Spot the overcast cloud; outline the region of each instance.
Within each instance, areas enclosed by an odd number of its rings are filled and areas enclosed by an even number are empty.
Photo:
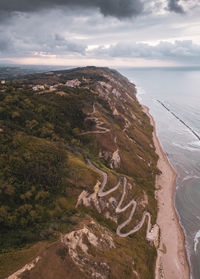
[[[143,9],[143,4],[141,0],[36,0],[32,1],[22,0],[2,0],[1,3],[0,10],[8,12],[26,12],[39,11],[42,9],[49,9],[59,7],[80,7],[85,9],[90,8],[98,8],[103,15],[109,15],[119,17],[119,18],[124,17],[128,17],[136,15],[142,13]]]
[[[168,9],[171,11],[173,11],[177,13],[184,13],[184,9],[183,8],[180,4],[179,2],[181,1],[177,0],[168,0]]]
[[[128,44],[120,43],[116,45],[105,48],[103,45],[91,51],[90,55],[97,57],[101,57],[106,58],[110,57],[133,58],[138,58],[153,59],[168,60],[168,59],[172,60],[181,61],[187,63],[192,61],[195,65],[196,64],[200,63],[200,45],[195,44],[191,41],[184,40],[186,41],[176,41],[173,43],[163,41],[154,46],[144,43],[132,43]]]
[[[174,65],[187,65],[200,64],[200,22],[199,18],[200,4],[198,0],[77,0],[14,0],[2,0],[0,7],[0,60],[5,59],[20,63],[25,63],[67,64],[79,65],[80,60],[84,64],[101,64],[101,59],[103,66],[107,62],[115,60],[120,64],[124,64],[128,59],[134,63],[134,59],[141,60],[141,66],[145,66],[145,61],[159,61],[165,65],[171,63]]]

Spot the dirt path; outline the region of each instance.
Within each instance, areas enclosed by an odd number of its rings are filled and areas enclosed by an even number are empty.
[[[147,234],[147,237],[150,232],[152,226],[151,223],[151,216],[149,212],[144,212],[141,220],[138,225],[133,228],[133,229],[126,233],[121,233],[121,230],[132,221],[135,210],[137,206],[137,202],[133,199],[125,206],[121,207],[123,203],[126,193],[127,183],[127,179],[124,177],[120,177],[120,178],[117,184],[112,188],[106,191],[104,191],[104,189],[107,183],[107,174],[93,165],[89,159],[88,161],[89,165],[98,172],[102,175],[103,179],[98,194],[99,197],[104,197],[110,194],[118,189],[121,183],[121,182],[123,178],[123,190],[121,198],[115,210],[116,213],[118,214],[125,211],[130,207],[132,206],[132,209],[130,214],[127,220],[122,223],[122,224],[118,226],[116,232],[118,236],[122,237],[126,237],[140,230],[143,225],[147,216],[148,220],[147,231],[146,236]]]
[[[101,126],[104,125],[104,122],[99,120],[97,117],[93,116],[94,115],[96,114],[96,109],[94,104],[93,106],[93,112],[88,114],[89,115],[93,115],[88,117],[87,116],[86,120],[91,120],[95,121],[96,125],[96,128],[99,130],[93,131],[87,131],[79,134],[79,135],[94,134],[103,134],[111,131],[110,130],[110,129],[103,127]]]

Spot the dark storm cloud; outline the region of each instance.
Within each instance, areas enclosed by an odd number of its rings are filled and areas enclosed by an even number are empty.
[[[196,42],[199,42],[199,37],[198,26],[194,25],[193,21],[198,21],[199,16],[198,9],[190,8],[196,6],[199,0],[181,0],[180,1],[170,0],[72,0],[0,0],[0,58],[52,57],[54,59],[105,59],[113,59],[118,58],[126,60],[130,58],[156,59],[165,61],[170,60],[183,60],[200,61],[200,46],[185,41],[181,42],[171,43],[164,42],[157,45],[154,44],[159,41],[166,41],[170,38],[179,38],[180,34],[195,41],[191,35],[191,28],[197,38]],[[185,16],[176,16],[170,12],[183,13],[182,5],[185,11]],[[140,15],[142,16],[135,18],[128,18],[134,15]],[[153,46],[143,42],[150,42],[155,45]],[[188,28],[185,24],[185,20],[188,20]],[[192,13],[186,13],[190,9]]]
[[[130,17],[142,13],[143,9],[143,5],[141,0],[13,0],[1,0],[0,11],[9,12],[30,12],[37,11],[42,9],[46,9],[53,8],[59,6],[70,7],[93,8],[98,8],[104,16],[110,15],[120,18],[126,17]]]
[[[168,10],[178,13],[183,14],[184,12],[184,11],[183,7],[179,4],[179,0],[168,0]],[[189,1],[191,0],[187,0]]]

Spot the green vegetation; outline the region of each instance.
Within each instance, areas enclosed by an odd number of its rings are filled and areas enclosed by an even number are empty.
[[[0,126],[3,130],[0,134],[0,142],[1,140],[0,152],[0,250],[5,251],[8,249],[20,247],[27,243],[41,239],[50,237],[54,230],[51,227],[53,223],[59,223],[59,216],[63,210],[59,213],[60,206],[58,202],[60,196],[65,198],[68,186],[72,171],[69,158],[73,157],[81,147],[86,142],[82,142],[78,136],[80,130],[84,128],[84,120],[86,116],[83,112],[84,105],[83,100],[83,92],[76,92],[66,96],[61,96],[54,94],[49,94],[48,98],[43,95],[34,95],[31,89],[17,90],[18,83],[11,83],[5,91],[0,93]],[[69,216],[74,214],[73,209],[63,214]],[[93,98],[92,94],[87,94],[86,100]],[[71,151],[75,154],[72,157]]]
[[[129,100],[125,94],[126,101],[119,99],[116,104],[116,108],[120,115],[114,115],[112,105],[115,101],[112,94],[108,98],[98,92],[98,82],[109,82],[108,74],[115,75],[117,79],[121,77],[117,72],[104,68],[85,67],[87,68],[54,72],[47,74],[37,74],[29,76],[22,81],[12,81],[0,87],[0,233],[0,279],[4,277],[32,259],[38,254],[36,247],[48,247],[51,241],[58,239],[61,232],[66,233],[80,227],[84,222],[92,217],[96,222],[109,229],[114,235],[117,225],[112,220],[106,219],[104,213],[98,213],[94,206],[88,207],[82,206],[76,207],[77,199],[83,189],[92,194],[93,188],[97,181],[103,178],[88,165],[86,159],[90,158],[93,163],[108,174],[108,182],[106,187],[113,187],[121,176],[126,176],[129,182],[133,187],[128,189],[124,204],[128,203],[132,198],[140,203],[144,196],[144,191],[148,198],[146,208],[139,204],[131,223],[123,231],[127,231],[137,224],[145,209],[151,213],[153,222],[156,218],[156,202],[154,198],[154,190],[155,175],[159,172],[156,166],[158,159],[153,146],[152,135],[152,129],[148,117],[142,111],[141,107],[134,96]],[[111,269],[110,278],[134,278],[132,262],[134,258],[134,269],[138,271],[142,279],[153,278],[153,271],[156,254],[155,248],[149,245],[145,239],[145,226],[135,234],[125,239],[121,239],[115,235],[114,240],[117,248],[107,252],[101,251],[96,256],[98,261],[107,261]],[[97,117],[110,132],[106,133],[79,135],[84,131],[90,131],[96,129],[94,119],[86,120],[87,113],[92,113],[94,103]],[[35,84],[57,85],[55,92],[35,92],[30,88]],[[113,152],[119,149],[121,162],[119,167],[111,169],[110,160]],[[67,79],[78,79],[82,81],[79,87],[68,87],[64,85]],[[119,223],[128,218],[131,208],[119,216]],[[60,249],[57,254],[61,260],[65,259],[67,251]],[[121,196],[121,192],[117,191],[111,195],[118,201]],[[122,80],[123,88],[128,89],[127,81]],[[59,95],[57,90],[67,94]],[[99,156],[101,151],[105,152],[103,156]],[[125,119],[131,123],[128,127]]]

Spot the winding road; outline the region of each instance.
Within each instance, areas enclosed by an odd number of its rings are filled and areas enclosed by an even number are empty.
[[[126,177],[120,178],[116,185],[112,188],[106,191],[104,191],[104,189],[107,183],[107,174],[93,165],[89,159],[88,158],[88,163],[91,167],[102,175],[103,179],[98,194],[99,197],[104,197],[117,190],[119,187],[121,183],[121,182],[123,178],[123,190],[121,198],[115,210],[116,213],[118,214],[125,211],[130,207],[132,206],[132,209],[130,214],[127,220],[122,223],[122,224],[118,226],[116,232],[118,236],[123,237],[123,238],[135,233],[136,232],[141,229],[145,221],[146,217],[148,218],[148,222],[146,234],[150,233],[151,227],[152,227],[151,222],[151,217],[150,213],[145,211],[143,214],[142,219],[133,229],[126,233],[121,233],[121,231],[124,227],[130,223],[132,219],[137,206],[137,203],[133,198],[126,206],[122,207],[122,206],[126,193],[127,184],[127,180]]]
[[[104,122],[99,120],[98,118],[94,116],[89,116],[91,117],[87,117],[86,120],[94,120],[96,124],[96,128],[99,130],[93,131],[88,131],[80,133],[80,135],[93,134],[103,134],[111,131],[110,130],[110,129],[103,127],[101,126],[104,125]],[[93,112],[88,114],[89,115],[94,115],[96,112],[95,105],[93,105]]]

